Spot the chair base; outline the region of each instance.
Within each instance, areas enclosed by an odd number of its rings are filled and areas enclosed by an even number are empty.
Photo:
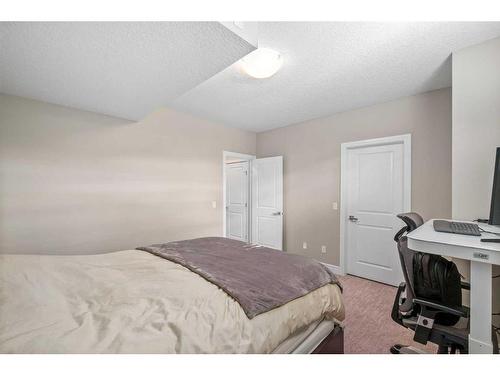
[[[391,354],[431,354],[431,353],[415,347],[398,344],[395,344],[390,349]],[[438,348],[437,354],[467,354],[467,351],[455,345],[449,346],[451,347],[441,345]]]

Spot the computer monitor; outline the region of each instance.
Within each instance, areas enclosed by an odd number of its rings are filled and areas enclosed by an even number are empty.
[[[492,192],[490,213],[489,222],[490,225],[500,225],[500,147],[498,147],[496,151],[496,157],[494,173],[493,186]]]

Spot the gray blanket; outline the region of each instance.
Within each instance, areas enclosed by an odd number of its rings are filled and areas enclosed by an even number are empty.
[[[339,284],[333,273],[325,266],[319,262],[302,256],[290,254],[281,251],[259,246],[251,245],[240,241],[217,237],[208,237],[189,240],[159,244],[137,248],[181,265],[196,273],[222,289],[238,302],[250,319],[260,314],[271,310],[306,294],[329,283]]]

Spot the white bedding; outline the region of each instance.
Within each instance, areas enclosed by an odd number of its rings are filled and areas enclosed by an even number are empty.
[[[318,320],[325,319],[341,321],[344,317],[344,309],[338,285],[327,285],[287,304],[249,320],[237,302],[220,289],[184,267],[142,251],[126,250],[102,255],[73,256],[0,255],[0,353],[270,353],[289,336]]]

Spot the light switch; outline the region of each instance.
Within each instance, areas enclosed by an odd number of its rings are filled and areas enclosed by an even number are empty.
[[[325,254],[326,252],[326,247],[327,246],[323,245],[321,247],[321,253]]]
[[[332,209],[334,210],[338,210],[338,204],[337,202],[333,202],[332,205]]]
[[[303,242],[303,249],[307,249],[307,243],[305,242]]]
[[[217,208],[217,201],[212,201],[212,208],[215,209]]]

